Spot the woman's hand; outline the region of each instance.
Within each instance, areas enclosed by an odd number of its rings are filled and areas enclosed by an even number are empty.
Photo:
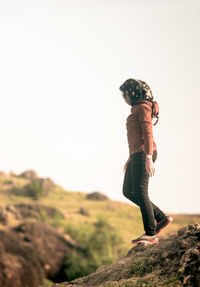
[[[127,168],[127,166],[129,162],[131,159],[130,157],[129,157],[124,166],[123,172],[125,173]]]
[[[146,158],[146,160],[145,167],[148,174],[148,175],[152,177],[153,176],[155,172],[155,168],[153,162],[151,158]]]

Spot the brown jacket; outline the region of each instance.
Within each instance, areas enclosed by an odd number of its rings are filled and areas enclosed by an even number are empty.
[[[137,152],[144,151],[146,155],[147,154],[152,154],[153,156],[153,150],[157,150],[157,147],[153,137],[152,113],[152,103],[149,101],[145,100],[141,100],[140,99],[139,104],[132,106],[131,111],[131,113],[127,118],[126,126],[127,130],[127,136],[129,149],[129,153],[132,154]]]

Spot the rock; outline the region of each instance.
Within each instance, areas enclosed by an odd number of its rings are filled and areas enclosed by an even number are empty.
[[[97,191],[93,192],[87,195],[86,198],[86,199],[91,200],[108,200],[109,198],[105,195]]]
[[[49,178],[40,178],[34,170],[27,170],[19,175],[15,175],[13,174],[12,176],[28,179],[27,184],[21,186],[17,186],[15,180],[12,179],[14,178],[9,178],[6,180],[4,180],[3,184],[8,186],[7,191],[9,187],[10,194],[16,194],[14,195],[33,197],[31,198],[38,199],[40,195],[41,196],[47,196],[50,190],[51,191],[54,187],[58,186],[53,182],[53,180]]]
[[[88,209],[84,207],[80,207],[79,212],[81,214],[86,216],[90,216],[90,212],[89,209]]]
[[[14,205],[6,205],[5,208],[5,210],[7,214],[8,218],[13,218],[18,220],[25,219],[20,213],[20,212],[17,207],[17,204],[16,206]],[[28,217],[29,216],[25,217],[28,218]]]
[[[6,225],[8,221],[8,217],[7,213],[5,209],[5,207],[1,206],[0,207],[0,223],[4,225]]]
[[[37,171],[32,170],[29,170],[25,171],[18,176],[21,177],[29,179],[37,179],[38,177],[37,173],[35,172]]]
[[[39,204],[31,204],[19,203],[21,204],[16,204],[14,205],[15,209],[19,212],[20,215],[23,220],[26,218],[34,218],[38,219],[39,216],[44,213],[49,218],[53,218],[57,216],[61,217],[59,218],[64,218],[64,215],[59,211],[55,208]]]
[[[38,177],[37,173],[35,172],[37,171],[32,170],[28,170],[24,172],[19,175],[19,177],[21,177],[33,180],[38,180],[41,184],[42,187],[46,190],[50,189],[56,186],[55,185],[55,184],[52,179],[48,178],[42,178]]]
[[[159,244],[147,245],[143,244],[139,244],[130,249],[127,255],[112,265],[103,265],[94,272],[87,276],[80,278],[68,283],[56,284],[51,287],[78,286],[126,286],[179,286],[196,287],[200,286],[200,224],[191,224],[179,230],[178,234],[170,236],[166,239],[160,239]]]
[[[44,191],[43,195],[47,195],[50,190],[56,186],[54,182],[49,178],[45,178],[43,179],[44,178],[40,179],[40,181],[41,187],[42,187]]]
[[[6,176],[6,173],[2,171],[0,171],[0,176]]]
[[[20,204],[1,206],[0,207],[0,223],[5,225],[8,224],[10,218],[11,219],[21,220],[23,221],[27,219],[32,218],[38,220],[40,220],[42,216],[43,217],[51,218],[52,219],[56,217],[64,218],[64,215],[59,211],[55,208],[39,204],[32,204],[20,203]]]
[[[15,228],[8,230],[0,230],[0,286],[8,287],[35,286],[41,286],[43,279],[46,278],[55,282],[62,282],[63,280],[67,280],[63,267],[66,259],[75,247],[75,246],[60,234],[53,228],[43,223],[23,223]]]

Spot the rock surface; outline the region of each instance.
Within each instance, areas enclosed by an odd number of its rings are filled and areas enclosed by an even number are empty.
[[[114,264],[100,267],[94,273],[68,283],[55,284],[54,287],[60,286],[105,286],[109,287],[126,286],[181,286],[196,287],[200,286],[200,224],[193,224],[183,228],[175,235],[169,237],[169,238],[160,240],[159,244],[148,245],[140,244],[131,249],[126,256]]]
[[[72,240],[68,240],[53,228],[43,223],[34,222],[36,223],[25,223],[20,225],[15,228],[6,230],[0,230],[0,286],[7,287],[37,286],[42,284],[43,277],[56,282],[61,282],[67,279],[65,275],[63,266],[66,259],[75,247]]]

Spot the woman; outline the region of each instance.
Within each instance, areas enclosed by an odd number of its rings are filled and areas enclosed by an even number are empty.
[[[157,234],[173,220],[172,216],[168,216],[149,200],[148,189],[149,177],[155,175],[155,170],[154,163],[157,157],[157,147],[153,137],[152,119],[154,116],[158,118],[159,107],[157,102],[153,101],[153,97],[152,92],[148,85],[143,81],[134,79],[129,79],[120,87],[123,97],[127,104],[131,105],[131,114],[128,116],[126,124],[129,149],[129,153],[130,155],[124,167],[125,177],[124,175],[123,190],[123,195],[140,207],[145,233],[138,238],[131,241],[135,244],[143,242],[152,244],[153,243],[158,243],[158,238]]]

